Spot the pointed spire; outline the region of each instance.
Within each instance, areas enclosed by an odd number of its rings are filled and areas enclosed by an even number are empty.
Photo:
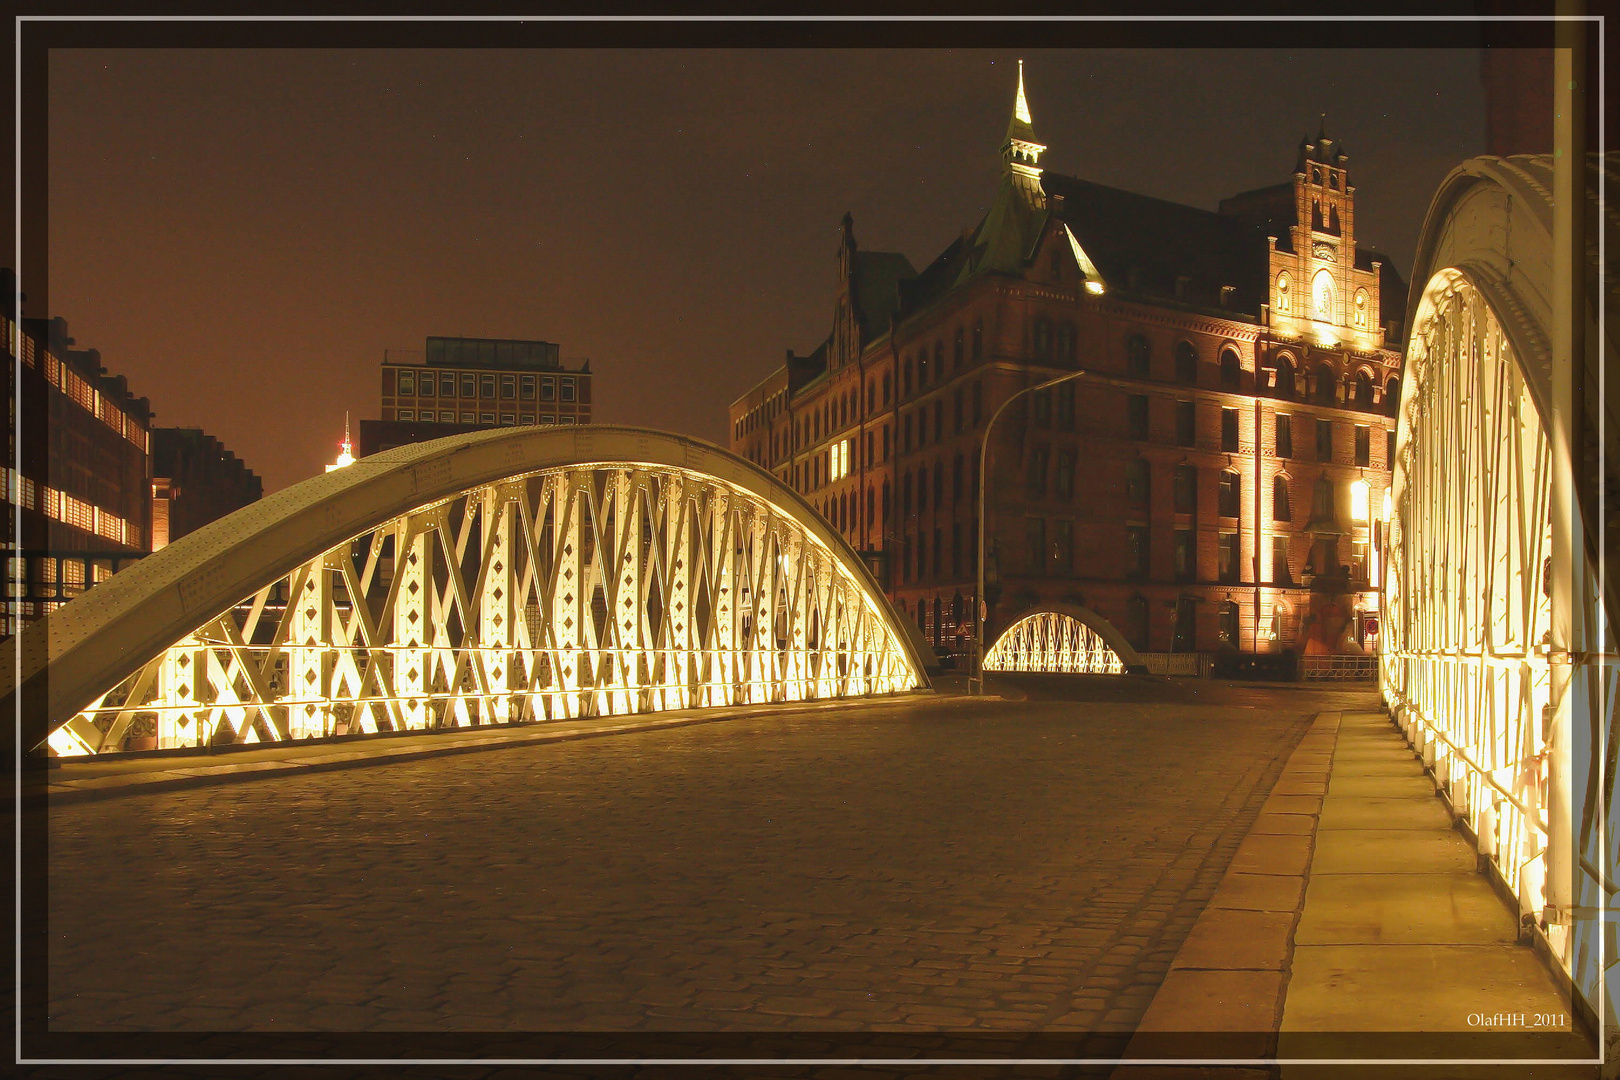
[[[1018,82],[1013,113],[1006,135],[1008,143],[1020,142],[1037,145],[1032,124],[1032,117],[1028,106],[1023,75],[1023,62],[1020,58]]]

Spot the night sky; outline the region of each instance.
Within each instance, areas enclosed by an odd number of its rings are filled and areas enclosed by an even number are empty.
[[[1316,133],[1319,112],[1347,150],[1358,195],[1358,243],[1386,250],[1406,277],[1429,198],[1450,167],[1485,148],[1477,51],[1380,51],[807,51],[53,50],[49,64],[50,305],[76,339],[153,403],[157,425],[202,426],[237,452],[274,490],[312,475],[335,456],[345,413],[376,418],[383,349],[421,349],[428,334],[532,338],[560,342],[564,361],[592,360],[597,421],[659,427],[724,442],[727,403],[780,363],[785,350],[811,351],[829,330],[839,217],[850,210],[861,247],[904,252],[919,270],[989,206],[1021,54],[1031,110],[1049,169],[1212,210],[1223,196],[1288,179],[1301,135]]]

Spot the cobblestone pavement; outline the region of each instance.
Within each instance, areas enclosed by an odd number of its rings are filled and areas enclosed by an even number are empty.
[[[537,1031],[1132,1030],[1310,716],[1336,695],[1231,689],[1224,704],[912,699],[889,707],[807,716],[780,710],[746,720],[65,806],[51,810],[49,998],[52,1031]]]

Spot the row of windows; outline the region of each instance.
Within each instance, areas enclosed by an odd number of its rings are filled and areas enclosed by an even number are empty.
[[[455,398],[459,384],[460,398],[498,399],[507,400],[536,400],[537,388],[539,400],[571,402],[576,399],[576,377],[565,377],[505,374],[440,373],[399,370],[397,375],[399,396],[414,396]]]
[[[1125,427],[1128,438],[1145,441],[1150,438],[1148,395],[1129,395],[1126,402]],[[1176,401],[1175,445],[1192,448],[1197,446],[1197,408],[1193,401]],[[1274,414],[1274,452],[1278,457],[1288,459],[1295,456],[1291,414]],[[1220,449],[1224,452],[1240,452],[1239,409],[1222,407]],[[1316,460],[1327,463],[1333,461],[1333,441],[1334,421],[1316,417],[1314,424]],[[1370,466],[1371,427],[1364,425],[1354,425],[1354,465]],[[1393,461],[1394,431],[1386,429],[1386,464]]]
[[[958,579],[977,574],[977,522],[962,523],[951,524],[948,531],[942,527],[919,531],[914,537],[909,537],[897,548],[900,584],[909,584],[926,580]]]
[[[38,511],[55,520],[93,534],[120,545],[138,547],[142,544],[141,527],[125,518],[49,486],[41,484],[9,468],[0,468],[0,491],[7,502],[25,509]]]
[[[401,421],[497,425],[533,425],[574,424],[578,422],[576,416],[543,414],[538,416],[529,414],[482,412],[465,412],[401,409],[397,411],[397,419]]]
[[[148,431],[140,422],[117,407],[112,401],[48,351],[44,351],[43,373],[48,383],[81,408],[95,417],[116,433],[144,451],[149,451]],[[7,319],[8,337],[23,345],[23,361],[30,367],[35,367],[39,355],[30,336],[16,333],[16,325]]]
[[[786,390],[778,392],[761,404],[751,409],[734,424],[734,437],[739,438],[766,425],[781,412],[786,395]]]

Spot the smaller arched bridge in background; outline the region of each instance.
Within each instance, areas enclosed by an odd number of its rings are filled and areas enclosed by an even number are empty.
[[[389,731],[412,731],[743,704],[879,695],[927,687],[922,648],[847,542],[788,486],[739,457],[708,444],[650,430],[596,427],[506,428],[398,448],[290,487],[191,534],[126,569],[0,647],[0,691],[9,700],[21,686],[25,746],[64,755],[278,741]]]
[[[1146,674],[1148,669],[1142,659],[1113,625],[1089,609],[1075,605],[1058,604],[1025,613],[1014,620],[987,651],[983,664],[985,671],[1076,674]]]

